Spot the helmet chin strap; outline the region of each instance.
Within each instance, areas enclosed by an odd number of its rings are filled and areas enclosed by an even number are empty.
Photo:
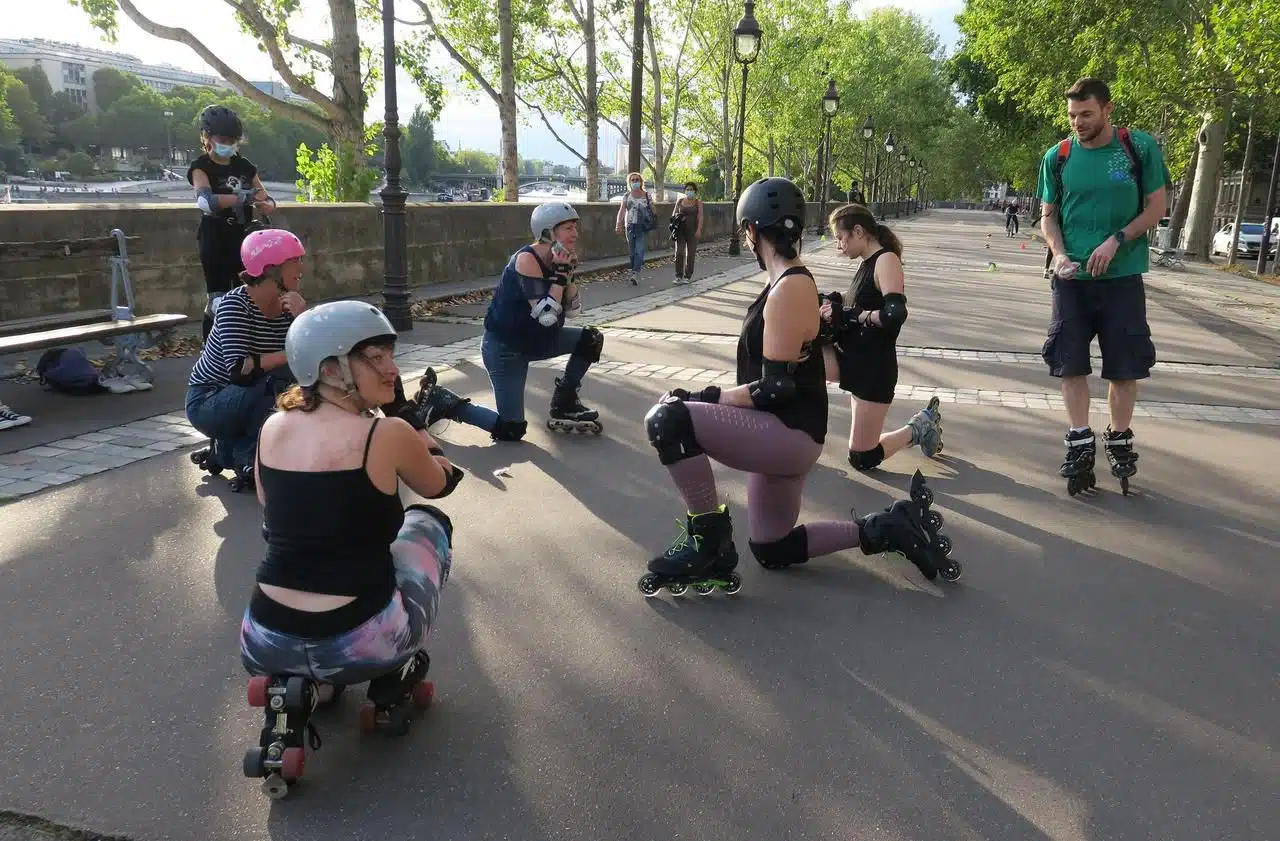
[[[337,359],[342,375],[341,381],[322,373],[320,378],[322,383],[340,391],[362,414],[370,414],[376,406],[369,404],[360,394],[354,380],[349,361],[345,355]]]

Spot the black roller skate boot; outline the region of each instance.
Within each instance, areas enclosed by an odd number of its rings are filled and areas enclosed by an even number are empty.
[[[682,526],[682,532],[664,554],[652,560],[648,565],[648,572],[637,582],[641,593],[647,597],[655,596],[665,587],[673,596],[683,596],[690,585],[700,595],[709,595],[717,586],[730,596],[741,590],[741,578],[735,571],[739,559],[733,542],[731,518],[725,505],[721,505],[717,510],[696,515],[688,515]]]
[[[1083,491],[1092,490],[1096,485],[1096,477],[1094,471],[1096,452],[1095,436],[1090,428],[1079,431],[1069,431],[1064,440],[1067,450],[1065,458],[1059,472],[1061,476],[1067,479],[1067,491],[1070,496],[1074,496]]]
[[[412,402],[414,417],[417,421],[416,428],[427,429],[441,420],[458,420],[460,408],[471,402],[470,398],[465,398],[438,384],[438,379],[434,368],[428,367],[419,383],[419,390]]]
[[[1119,479],[1123,495],[1127,496],[1130,492],[1129,479],[1137,473],[1138,454],[1133,450],[1133,437],[1132,430],[1128,429],[1122,432],[1115,432],[1109,425],[1104,434],[1104,442],[1106,455],[1110,464],[1112,475]]]
[[[587,433],[599,435],[603,428],[599,421],[599,411],[583,406],[577,396],[578,390],[565,384],[563,378],[557,378],[555,388],[551,400],[547,426],[548,430],[575,433]]]
[[[944,520],[940,512],[931,510],[933,495],[920,471],[915,471],[909,490],[910,500],[896,500],[886,511],[854,518],[859,528],[861,548],[865,555],[897,551],[914,564],[928,581],[933,581],[940,575],[946,582],[957,582],[963,573],[960,562],[949,559],[952,548],[951,540],[940,533]]]
[[[425,651],[420,650],[399,669],[375,679],[369,683],[366,700],[360,708],[360,729],[365,732],[377,730],[393,735],[404,735],[410,730],[414,710],[429,708],[434,696],[434,684],[426,679],[431,660]]]
[[[940,400],[936,396],[931,398],[926,407],[915,414],[908,422],[911,432],[910,445],[919,445],[926,457],[932,458],[941,453],[944,447],[942,435],[942,416],[940,410]]]
[[[234,468],[234,475],[228,480],[228,486],[232,492],[236,493],[245,492],[252,492],[256,491],[256,482],[254,466],[252,463],[241,467]]]
[[[321,747],[321,737],[310,719],[313,712],[322,702],[320,685],[304,677],[282,675],[269,677],[257,676],[250,678],[248,685],[248,701],[251,707],[264,708],[265,720],[258,746],[247,750],[243,760],[243,773],[248,778],[263,779],[261,791],[272,799],[280,799],[287,795],[289,788],[303,776],[307,747],[314,751]]]

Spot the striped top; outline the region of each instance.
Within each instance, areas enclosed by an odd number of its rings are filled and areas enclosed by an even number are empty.
[[[221,297],[211,332],[189,378],[189,386],[221,386],[229,383],[233,372],[240,368],[250,353],[261,355],[284,351],[287,332],[293,320],[292,314],[284,313],[274,319],[267,319],[249,296],[247,287],[242,284]]]

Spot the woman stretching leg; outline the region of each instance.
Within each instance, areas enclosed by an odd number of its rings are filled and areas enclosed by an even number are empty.
[[[827,425],[827,400],[823,359],[815,347],[819,326],[816,289],[811,273],[800,262],[796,248],[804,226],[805,202],[798,188],[786,179],[772,178],[753,183],[739,199],[736,218],[770,281],[747,312],[738,348],[738,387],[723,391],[712,385],[695,394],[679,388],[669,393],[645,417],[647,433],[683,498],[688,511],[684,532],[661,557],[655,558],[638,584],[646,596],[656,595],[664,586],[679,595],[691,584],[704,595],[717,585],[735,593],[741,581],[733,571],[738,561],[728,509],[719,500],[710,459],[748,473],[749,548],[766,569],[778,569],[855,546],[867,554],[898,550],[932,580],[941,572],[948,581],[959,578],[960,566],[946,558],[950,543],[935,533],[941,519],[927,511],[931,496],[917,475],[913,501],[896,501],[887,511],[842,522],[822,522],[797,526],[804,482],[821,452]]]

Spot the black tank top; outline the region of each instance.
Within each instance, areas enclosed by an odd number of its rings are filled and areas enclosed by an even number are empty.
[[[803,357],[793,374],[797,385],[797,395],[791,402],[771,410],[787,427],[804,431],[817,443],[824,444],[828,418],[828,398],[825,379],[825,365],[819,344],[816,339],[802,346]],[[767,285],[747,310],[737,348],[737,384],[742,385],[761,379],[763,366],[764,310],[769,293],[777,283]],[[778,280],[792,274],[803,274],[812,278],[812,274],[803,266],[787,269]],[[815,293],[814,304],[816,309],[817,301]]]
[[[886,253],[892,253],[887,249],[883,248],[863,260],[851,284],[849,293],[852,300],[852,306],[859,312],[870,312],[882,309],[884,302],[884,295],[875,283],[875,266],[879,258]],[[869,351],[894,348],[900,331],[900,325],[889,327],[877,327],[873,325],[856,330],[856,339],[852,342],[860,349]],[[847,346],[849,342],[842,342],[842,346]]]
[[[373,420],[360,468],[328,471],[286,471],[260,462],[257,477],[266,497],[267,553],[257,572],[257,582],[305,592],[357,597],[357,602],[340,609],[347,623],[359,624],[353,612],[375,615],[390,599],[397,585],[390,547],[404,522],[404,509],[397,493],[386,494],[373,485],[366,471],[369,449],[378,419]],[[306,612],[291,610],[277,604],[271,626],[289,634],[297,631],[279,627],[285,614],[306,616]]]

